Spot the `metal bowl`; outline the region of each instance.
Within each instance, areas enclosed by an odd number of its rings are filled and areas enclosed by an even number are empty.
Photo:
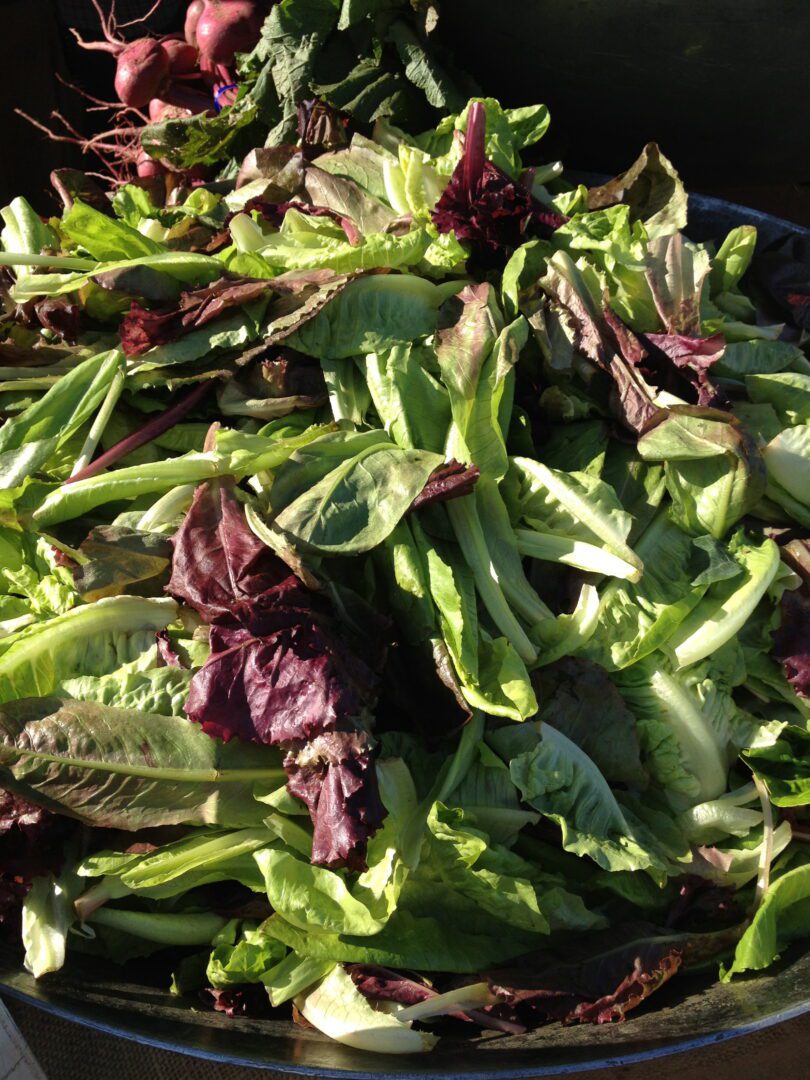
[[[468,1039],[443,1037],[431,1054],[390,1057],[354,1050],[284,1020],[232,1018],[205,1010],[193,997],[179,998],[122,968],[87,963],[77,958],[60,973],[36,981],[22,969],[20,953],[0,951],[0,990],[59,1017],[140,1043],[210,1061],[325,1078],[357,1077],[366,1080],[484,1080],[551,1076],[654,1059],[680,1051],[692,1050],[785,1021],[810,1010],[810,954],[783,962],[771,973],[724,984],[716,983],[713,975],[675,978],[621,1025],[563,1027],[556,1023],[516,1037],[487,1033]]]
[[[327,1078],[479,1080],[550,1076],[647,1060],[721,1041],[790,1019],[810,1010],[810,954],[787,956],[767,974],[718,983],[712,974],[675,978],[633,1014],[625,1025],[599,1027],[550,1025],[521,1036],[503,1036],[488,1032],[466,1039],[444,1037],[430,1055],[383,1057],[347,1048],[287,1020],[231,1019],[204,1009],[193,997],[181,998],[169,994],[148,962],[121,968],[74,956],[60,973],[35,981],[23,968],[19,951],[0,948],[0,991],[66,1019],[140,1043],[212,1061]],[[730,228],[746,222],[758,226],[760,246],[770,246],[797,234],[810,239],[810,232],[780,219],[716,199],[692,196],[688,234],[696,240],[722,238]],[[601,182],[606,178],[581,176],[584,182]]]
[[[688,185],[780,183],[810,181],[810,141],[801,135],[810,125],[810,66],[805,62],[810,38],[810,6],[803,0],[501,0],[443,0],[438,31],[466,69],[492,95],[511,107],[542,100],[551,110],[552,126],[542,145],[542,154],[557,155],[570,164],[620,171],[633,162],[641,147],[653,138],[682,171]]]

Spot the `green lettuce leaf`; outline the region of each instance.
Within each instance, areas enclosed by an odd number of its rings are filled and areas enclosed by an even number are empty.
[[[442,302],[458,290],[458,284],[452,282],[442,286],[435,285],[422,278],[404,274],[366,276],[352,282],[317,314],[286,339],[290,346],[320,359],[340,359],[387,349],[398,344],[409,343],[434,331],[437,325],[438,309]]]
[[[762,455],[749,433],[726,414],[685,406],[680,406],[669,410],[651,430],[646,431],[638,442],[638,452],[645,461],[664,461],[668,490],[675,506],[678,523],[691,532],[707,532],[719,539],[757,505],[765,492],[766,474]]]
[[[508,760],[512,779],[521,792],[523,800],[560,826],[563,848],[581,856],[588,856],[605,870],[648,870],[657,874],[667,871],[672,862],[655,837],[636,816],[619,803],[605,779],[585,752],[547,723],[533,723],[494,731],[487,740],[504,760]]]
[[[141,827],[174,824],[216,824],[234,827],[260,824],[267,810],[252,797],[252,784],[275,784],[284,776],[279,753],[264,747],[219,742],[185,719],[159,716],[50,697],[8,702],[0,713],[0,783],[23,796],[92,825],[133,831]]]
[[[742,757],[753,771],[766,785],[771,801],[776,805],[785,807],[806,805],[810,800],[810,732],[805,728],[793,724],[784,728],[776,741],[771,745],[759,746],[746,750]]]
[[[722,981],[728,981],[735,975],[748,971],[766,968],[777,959],[780,952],[789,942],[807,935],[810,904],[810,864],[805,864],[788,871],[772,882],[750,925],[745,931],[737,946],[732,964],[721,972]]]

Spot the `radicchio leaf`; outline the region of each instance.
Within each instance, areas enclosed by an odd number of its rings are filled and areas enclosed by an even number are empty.
[[[182,526],[173,538],[172,574],[168,586],[168,593],[197,611],[206,622],[230,622],[236,619],[231,609],[244,603],[249,607],[253,600],[290,578],[288,569],[274,560],[270,551],[248,527],[241,507],[227,482],[216,480],[198,487]]]
[[[332,731],[318,736],[298,750],[292,749],[283,763],[289,777],[288,790],[307,804],[314,826],[312,860],[327,866],[345,865],[352,870],[363,870],[366,842],[381,824],[386,812],[379,795],[370,740],[364,731]]]
[[[189,718],[199,723],[209,735],[227,740],[235,736],[243,740],[276,746],[316,738],[321,732],[334,730],[345,719],[362,714],[370,686],[352,678],[356,667],[373,685],[373,676],[357,658],[349,657],[335,635],[318,625],[318,616],[301,601],[306,592],[291,573],[282,585],[261,600],[268,606],[251,619],[243,604],[243,612],[258,628],[258,635],[242,626],[211,626],[210,635],[211,655],[205,665],[194,675],[186,707]]]
[[[727,400],[710,379],[709,373],[711,366],[721,359],[725,348],[725,338],[719,333],[703,338],[677,334],[651,334],[641,336],[646,345],[650,346],[645,366],[651,380],[661,389],[669,390],[681,397],[689,403],[714,407],[723,407]]]
[[[786,678],[798,695],[810,699],[810,594],[806,586],[798,590],[787,591],[782,595],[781,606],[782,620],[779,628],[773,632],[774,648],[774,656],[783,666]]]
[[[34,309],[37,318],[43,327],[70,344],[76,344],[79,337],[81,312],[79,305],[65,298],[51,297],[42,300],[35,304]]]
[[[440,233],[454,232],[459,240],[472,242],[482,253],[491,257],[520,245],[529,231],[536,234],[548,235],[565,222],[566,218],[545,210],[526,188],[485,157],[486,114],[484,106],[478,101],[470,107],[463,155],[433,212],[432,219]]]
[[[163,630],[157,632],[155,636],[159,659],[158,666],[175,667],[185,667],[178,652],[173,648],[168,631]]]
[[[726,398],[710,380],[709,372],[712,365],[721,359],[725,348],[725,338],[719,333],[706,338],[694,337],[685,334],[667,333],[636,334],[607,306],[603,314],[617,349],[623,359],[639,370],[647,383],[682,398],[686,403],[716,407],[727,404]]]
[[[138,357],[152,348],[175,340],[192,330],[197,329],[220,317],[229,310],[249,303],[267,295],[271,288],[267,281],[233,280],[222,278],[205,287],[183,293],[177,305],[149,310],[133,300],[130,310],[124,317],[120,326],[120,333],[123,351],[129,357]]]
[[[379,1000],[393,1001],[404,1006],[412,1005],[438,995],[438,991],[399,972],[377,965],[357,963],[346,967],[356,987],[364,996]]]
[[[306,802],[314,824],[313,861],[328,866],[347,865],[358,870],[364,863],[366,841],[381,824],[385,812],[380,800],[372,753],[373,741],[361,722],[375,702],[377,675],[351,651],[334,621],[326,598],[312,592],[249,529],[231,479],[219,479],[199,486],[185,521],[175,537],[169,592],[195,610],[210,626],[211,655],[193,678],[185,711],[212,736],[286,747],[289,790]]]
[[[263,986],[255,985],[246,985],[237,989],[222,989],[208,988],[201,992],[213,1007],[215,1011],[223,1013],[229,1018],[249,1016],[263,1016],[267,1014],[268,1008],[268,1001],[266,992]]]
[[[442,502],[458,497],[471,494],[480,476],[480,471],[476,465],[465,466],[455,460],[451,460],[433,471],[423,489],[412,502],[410,511],[418,510],[437,502]]]
[[[402,973],[372,964],[353,964],[346,967],[357,988],[364,996],[374,1000],[392,1001],[405,1006],[411,1005],[438,996],[438,991]],[[525,1025],[518,1023],[510,1009],[501,1003],[480,1009],[448,1013],[449,1017],[462,1021],[475,1023],[482,1027],[502,1031],[509,1034],[520,1034],[526,1031]]]

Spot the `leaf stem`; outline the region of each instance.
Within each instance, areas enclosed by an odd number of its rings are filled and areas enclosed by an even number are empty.
[[[71,478],[82,472],[90,462],[116,405],[124,388],[126,376],[122,365],[116,370],[104,400],[100,407],[71,472]]]
[[[763,815],[763,840],[758,869],[758,873],[751,914],[756,913],[769,887],[771,861],[773,856],[773,844],[774,828],[772,807],[767,789],[764,783],[758,776],[754,775],[753,779],[760,799]]]
[[[199,384],[173,405],[135,431],[131,433],[93,461],[71,475],[65,483],[68,484],[93,477],[121,458],[160,436],[171,428],[209,392],[215,380],[208,380]]]
[[[161,780],[192,784],[202,784],[247,783],[282,780],[286,781],[287,777],[283,768],[265,768],[237,770],[201,769],[172,769],[148,766],[140,766],[129,763],[65,757],[33,750],[15,748],[0,748],[9,751],[9,760],[34,759],[39,762],[56,764],[66,767],[111,774],[118,774],[140,779]]]
[[[57,269],[81,271],[94,271],[99,265],[97,261],[80,257],[47,255],[28,253],[0,252],[0,266],[25,266],[48,267]]]
[[[537,652],[507,602],[498,579],[497,572],[492,562],[479,517],[476,511],[473,495],[452,500],[446,504],[453,528],[464,556],[473,573],[478,593],[494,623],[514,647],[523,661],[532,664],[537,659]]]

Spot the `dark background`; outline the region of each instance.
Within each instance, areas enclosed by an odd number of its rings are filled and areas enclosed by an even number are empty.
[[[646,141],[657,140],[679,169],[689,190],[717,195],[810,226],[810,4],[805,0],[497,0],[443,0],[439,30],[485,90],[509,106],[544,100],[551,108],[552,126],[539,149],[545,160],[559,157],[571,168],[615,174],[628,167]],[[66,30],[75,25],[90,41],[100,36],[91,0],[0,0],[0,125],[3,153],[0,169],[0,205],[23,193],[44,213],[57,209],[47,178],[52,168],[67,165],[92,170],[95,161],[67,143],[52,142],[13,112],[16,105],[46,123],[57,109],[81,132],[98,130],[101,114],[89,114],[81,97],[58,82],[55,72],[103,99],[111,98],[114,61],[109,55],[80,50]],[[164,0],[148,26],[157,33],[181,29],[186,4],[181,0]],[[148,11],[152,0],[117,0],[118,19],[123,23]]]

